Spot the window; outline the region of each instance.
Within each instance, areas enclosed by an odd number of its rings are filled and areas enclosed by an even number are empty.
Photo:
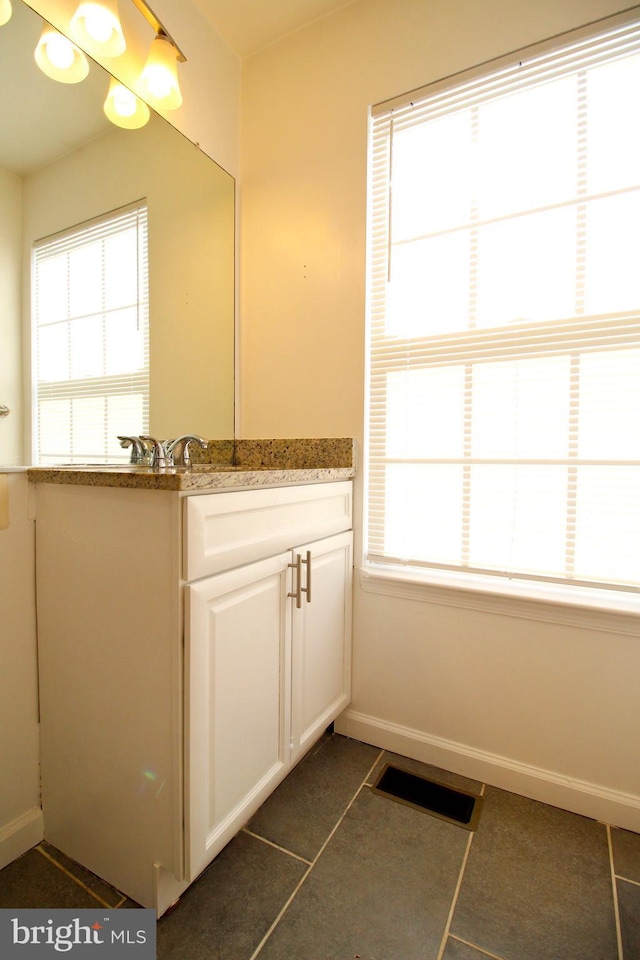
[[[34,421],[34,461],[39,464],[125,461],[129,458],[119,445],[118,434],[143,434],[148,432],[148,396],[149,390],[148,327],[147,209],[142,201],[35,243],[33,254],[33,312],[35,388]]]
[[[632,591],[640,586],[640,23],[616,19],[597,35],[590,32],[473,73],[379,106],[372,111],[370,153],[369,362],[366,557],[372,563],[479,575]]]

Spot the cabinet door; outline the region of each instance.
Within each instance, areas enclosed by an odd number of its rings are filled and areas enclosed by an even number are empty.
[[[187,855],[189,875],[193,880],[248,819],[289,770],[290,686],[290,602],[288,595],[290,553],[286,553],[208,578],[187,588],[187,627],[186,650],[187,688],[186,719]]]
[[[292,763],[300,758],[324,730],[349,703],[351,676],[351,595],[352,573],[352,532],[345,532],[293,550],[294,560],[301,557],[301,606],[293,605],[292,680]]]

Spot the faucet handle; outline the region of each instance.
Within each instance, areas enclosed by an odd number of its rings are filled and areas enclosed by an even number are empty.
[[[189,466],[191,463],[189,448],[192,443],[197,444],[202,450],[206,450],[208,446],[208,441],[205,439],[196,435],[187,435],[184,439],[182,450],[182,462],[184,466]]]
[[[131,447],[130,463],[137,464],[148,462],[148,451],[146,445],[142,442],[142,438],[133,436],[118,436],[121,447],[126,448]]]
[[[165,450],[161,442],[153,437],[141,435],[139,439],[145,443],[151,452],[151,466],[158,467],[165,467],[167,464],[167,458]]]
[[[174,463],[178,466],[183,466],[188,467],[191,463],[189,448],[191,443],[195,443],[203,449],[207,449],[208,441],[201,437],[192,434],[188,434],[179,437],[172,441],[169,450],[174,459]],[[176,449],[178,449],[177,458],[176,455]]]

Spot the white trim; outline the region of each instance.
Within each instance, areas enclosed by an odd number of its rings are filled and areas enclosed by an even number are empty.
[[[44,836],[44,827],[42,811],[41,807],[35,807],[0,828],[0,870],[43,840]]]
[[[335,732],[373,745],[512,792],[613,825],[640,833],[640,797],[563,775],[468,746],[349,709],[335,721]]]
[[[492,581],[490,577],[455,575],[422,574],[412,571],[369,566],[365,566],[357,571],[357,582],[365,592],[462,608],[472,609],[516,618],[574,626],[595,631],[640,637],[640,605],[636,594],[624,594],[614,591],[570,588],[536,582]]]

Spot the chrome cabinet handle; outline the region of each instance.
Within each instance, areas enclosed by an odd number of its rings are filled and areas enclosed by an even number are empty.
[[[302,605],[302,593],[306,593],[306,602],[311,603],[311,551],[306,551],[306,559],[302,559],[301,554],[296,554],[296,558],[294,563],[289,563],[288,567],[292,568],[295,572],[295,588],[293,592],[290,592],[286,595],[296,599],[296,606],[299,610]],[[301,565],[305,564],[307,568],[306,581],[306,586],[302,587],[302,576]]]
[[[301,566],[302,560],[301,556],[297,553],[295,563],[289,563],[288,567],[294,569],[295,583],[295,588],[293,592],[288,592],[287,596],[296,599],[296,607],[301,609],[302,602],[301,593],[302,589],[301,584]]]
[[[302,560],[301,562],[306,565],[307,569],[306,583],[306,587],[301,587],[300,591],[306,593],[306,602],[310,603],[312,598],[311,595],[311,551],[306,551],[306,559]]]

